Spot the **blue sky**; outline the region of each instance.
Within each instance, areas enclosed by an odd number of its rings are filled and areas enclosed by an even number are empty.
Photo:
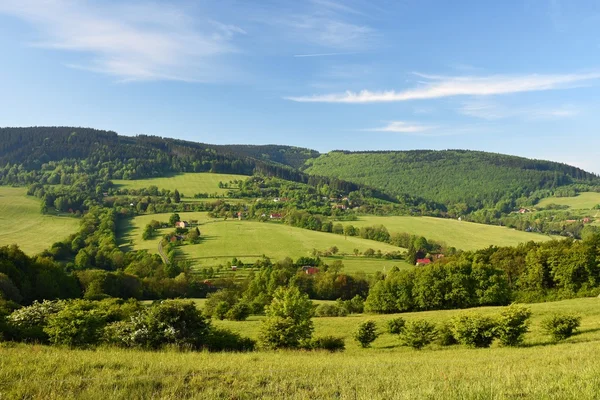
[[[600,2],[593,0],[508,0],[504,1],[360,0],[254,0],[170,1],[0,0],[0,126],[69,125],[110,129],[126,135],[151,134],[211,143],[289,144],[313,148],[323,152],[335,149],[361,150],[461,148],[499,152],[570,163],[600,174]]]

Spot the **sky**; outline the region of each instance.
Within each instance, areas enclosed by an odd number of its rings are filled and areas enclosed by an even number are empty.
[[[564,162],[600,174],[600,2],[596,0],[506,0],[502,1],[460,0],[206,0],[202,1],[80,0],[0,0],[0,126],[81,126],[112,130],[125,135],[149,134],[208,143],[282,144],[306,147],[325,152],[337,149],[355,150],[466,149],[489,151]]]

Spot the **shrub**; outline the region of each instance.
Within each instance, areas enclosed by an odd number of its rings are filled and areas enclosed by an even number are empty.
[[[542,320],[542,327],[546,333],[550,335],[556,341],[564,340],[572,336],[577,328],[580,327],[581,317],[570,314],[554,314]]]
[[[283,348],[296,348],[300,346],[301,342],[311,339],[313,328],[313,324],[311,319],[314,314],[314,310],[311,302],[306,294],[300,292],[296,286],[288,288],[280,287],[275,291],[270,305],[266,307],[266,313],[267,317],[262,323],[260,330],[260,342],[266,348],[274,349]]]
[[[331,304],[323,303],[318,306],[315,310],[315,315],[318,317],[330,317],[345,316],[349,314],[346,308],[337,304]]]
[[[406,324],[406,321],[401,317],[400,317],[389,320],[387,323],[388,332],[391,334],[400,334],[404,328]]]
[[[409,321],[405,326],[400,335],[401,340],[404,345],[417,349],[421,349],[434,341],[437,336],[435,325],[426,320],[420,319],[419,320]]]
[[[354,335],[355,340],[360,343],[361,347],[365,348],[370,347],[371,343],[376,340],[379,335],[377,331],[377,327],[375,322],[371,320],[363,322],[359,325],[357,330]]]
[[[15,310],[7,318],[7,325],[13,328],[13,338],[18,341],[48,343],[48,336],[44,331],[50,316],[55,314],[62,310],[65,306],[66,302],[62,301],[52,301],[45,300],[41,302],[34,301],[32,305]]]
[[[453,327],[453,333],[458,342],[473,347],[489,347],[492,343],[496,334],[496,322],[491,318],[479,315],[474,315],[464,314],[453,319],[452,323]]]
[[[76,300],[69,303],[59,312],[51,315],[44,330],[52,344],[63,345],[74,347],[83,347],[92,346],[98,344],[102,337],[102,330],[105,325],[105,317],[95,307],[93,302],[85,300]]]
[[[243,321],[247,319],[251,314],[251,308],[247,303],[240,301],[233,306],[225,315],[225,319],[236,321]]]
[[[327,350],[331,352],[345,351],[345,343],[344,339],[340,337],[330,336],[323,336],[315,338],[310,341],[310,348],[316,350]]]
[[[503,309],[498,320],[496,334],[503,346],[519,346],[523,341],[523,337],[526,332],[528,332],[528,321],[531,315],[531,310],[526,307],[513,304]]]
[[[205,347],[210,351],[217,352],[233,351],[238,352],[245,352],[254,351],[256,347],[256,341],[233,332],[226,329],[212,327],[206,339]]]
[[[453,334],[451,325],[447,323],[443,323],[438,326],[437,331],[437,341],[439,345],[444,346],[449,346],[453,345],[458,344],[458,342]]]

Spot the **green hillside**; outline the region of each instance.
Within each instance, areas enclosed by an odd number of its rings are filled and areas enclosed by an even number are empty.
[[[543,199],[535,206],[542,207],[547,207],[552,204],[557,205],[567,206],[572,209],[579,210],[590,210],[596,206],[600,205],[600,193],[594,192],[584,192],[577,195],[578,196],[568,197],[551,197]]]
[[[53,243],[63,239],[78,230],[79,220],[68,216],[62,217],[40,214],[40,200],[26,196],[26,189],[20,188],[0,187],[0,246],[16,244],[25,252],[29,254],[36,254],[50,247]]]
[[[417,151],[374,152],[345,152],[335,151],[307,161],[306,172],[313,174],[334,177],[369,185],[396,195],[411,195],[446,204],[463,203],[478,209],[485,204],[492,205],[503,199],[520,197],[540,189],[546,189],[569,184],[577,180],[598,181],[597,177],[577,168],[562,164],[491,153],[458,150],[438,151],[423,150]]]
[[[157,186],[159,190],[164,189],[172,191],[176,189],[181,193],[191,198],[195,194],[202,193],[225,195],[230,189],[219,188],[219,182],[226,183],[230,181],[247,179],[249,177],[242,175],[206,173],[182,173],[171,175],[166,177],[132,180],[113,180],[113,182],[118,188],[135,189],[147,188],[151,186]]]
[[[199,228],[204,239],[198,244],[178,247],[179,256],[192,261],[196,265],[203,267],[214,266],[225,263],[235,257],[246,263],[253,263],[264,254],[274,260],[280,260],[286,257],[294,259],[301,257],[311,257],[313,249],[324,251],[335,245],[339,250],[338,256],[325,258],[326,263],[340,260],[344,263],[346,272],[361,271],[371,273],[395,266],[410,267],[404,261],[367,258],[354,256],[354,249],[358,249],[361,253],[370,248],[384,252],[404,251],[406,250],[388,244],[359,238],[312,231],[277,223],[264,223],[252,221],[224,220],[210,219],[206,213],[180,213],[182,220],[198,220],[200,224]],[[135,217],[123,238],[125,242],[133,240],[135,250],[147,250],[154,253],[158,252],[158,243],[162,235],[173,229],[159,230],[159,234],[152,240],[142,240],[143,227],[152,220],[164,221],[168,220],[169,214],[156,214]]]
[[[531,241],[542,241],[551,240],[552,236],[525,232],[498,226],[487,225],[449,219],[426,217],[392,216],[388,217],[370,216],[361,216],[357,221],[343,222],[344,225],[352,225],[356,227],[382,225],[386,227],[390,233],[397,232],[403,232],[421,236],[464,250],[474,250],[484,248],[491,245],[502,246],[515,246],[521,243]]]

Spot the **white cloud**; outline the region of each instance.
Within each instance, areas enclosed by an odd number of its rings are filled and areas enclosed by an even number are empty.
[[[286,97],[286,99],[298,102],[351,103],[363,103],[396,102],[414,100],[431,99],[455,96],[485,96],[514,93],[568,88],[579,85],[587,81],[599,79],[600,73],[590,73],[551,75],[544,75],[538,74],[515,76],[497,75],[484,77],[476,76],[448,77],[419,74],[417,75],[428,80],[419,87],[402,91],[391,90],[387,91],[373,91],[365,90],[358,92],[347,91],[343,93],[293,97]]]
[[[367,131],[382,132],[405,133],[420,133],[432,130],[437,127],[424,125],[402,121],[391,121],[386,125],[382,127],[377,128],[367,129]]]
[[[87,59],[71,66],[116,76],[125,80],[154,80],[159,79],[193,81],[211,81],[227,73],[220,57],[239,51],[231,42],[234,35],[246,34],[241,28],[209,20],[204,21],[200,27],[181,10],[171,5],[162,5],[158,3],[105,3],[100,7],[93,1],[45,0],[2,0],[0,4],[0,13],[12,15],[26,21],[38,29],[43,39],[33,44],[40,47],[80,53]]]

